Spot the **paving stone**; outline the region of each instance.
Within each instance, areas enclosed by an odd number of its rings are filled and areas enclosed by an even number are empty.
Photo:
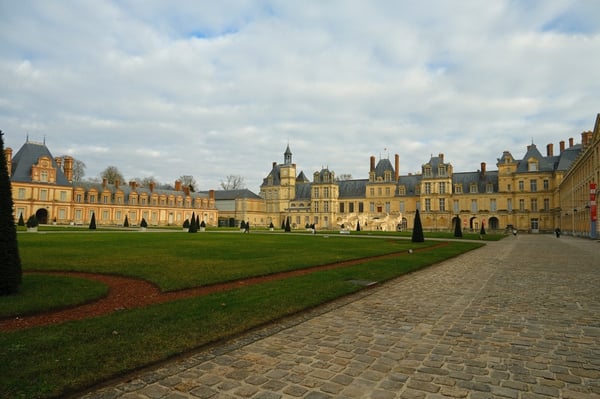
[[[597,293],[600,268],[596,267],[598,243],[567,237],[558,241],[552,236],[540,234],[513,237],[497,242],[488,242],[482,248],[299,315],[207,350],[138,375],[129,381],[83,395],[87,399],[170,398],[219,398],[248,397],[269,399],[288,397],[309,398],[451,398],[502,398],[533,399],[560,397],[567,399],[588,399],[600,396],[600,303]]]

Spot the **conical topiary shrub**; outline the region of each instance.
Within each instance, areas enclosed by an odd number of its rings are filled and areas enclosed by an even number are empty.
[[[91,222],[90,220],[89,229],[92,230],[96,230],[96,222],[95,213],[92,213]]]
[[[462,234],[461,221],[459,217],[458,216],[453,220],[455,220],[454,237],[459,237],[459,238],[463,236]]]
[[[415,215],[415,217],[411,241],[416,243],[417,242],[425,242],[424,237],[423,230],[420,218],[419,210],[417,208]]]
[[[196,233],[198,229],[197,229],[195,212],[193,212],[190,221],[191,219],[190,224],[188,232],[191,233]]]
[[[128,217],[127,215],[125,216],[124,227],[129,227]]]
[[[23,215],[21,212],[19,218],[18,222],[18,226],[23,226],[25,225]]]

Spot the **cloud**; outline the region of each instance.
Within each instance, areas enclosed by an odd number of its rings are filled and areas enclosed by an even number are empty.
[[[150,173],[160,181],[171,183],[183,174],[193,175],[202,189],[217,188],[226,175],[240,174],[255,192],[274,161],[281,162],[288,142],[299,169],[309,176],[322,167],[358,178],[367,178],[369,157],[399,153],[402,173],[415,172],[433,155],[443,152],[456,171],[477,170],[481,161],[493,165],[505,149],[520,158],[532,140],[540,146],[574,137],[591,128],[599,108],[597,71],[600,64],[600,31],[593,16],[600,14],[600,4],[583,1],[428,1],[410,3],[383,0],[374,2],[352,1],[307,2],[231,1],[201,4],[190,0],[171,5],[163,2],[12,2],[0,4],[0,34],[4,45],[0,49],[0,124],[9,145],[18,149],[28,133],[33,140],[45,136],[53,154],[68,153],[86,162],[88,178],[110,165],[118,166],[127,179]]]

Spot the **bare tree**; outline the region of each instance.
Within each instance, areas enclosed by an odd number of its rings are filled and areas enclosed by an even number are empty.
[[[336,180],[339,181],[352,180],[352,175],[350,174],[339,174],[341,175],[337,176]]]
[[[116,166],[108,166],[100,175],[102,179],[107,179],[108,184],[114,184],[116,180],[119,180],[120,182],[124,182],[125,180],[123,176]]]
[[[73,182],[80,182],[82,181],[85,174],[86,164],[82,161],[78,159],[71,157],[73,159],[72,170],[72,178]],[[64,161],[66,156],[68,155],[64,155],[60,157],[62,160],[62,165],[64,165]]]
[[[179,177],[180,182],[181,180],[182,187],[187,187],[189,188],[191,192],[195,192],[197,189],[197,183],[192,175],[183,175]]]
[[[243,189],[245,188],[245,184],[244,179],[242,176],[238,175],[228,175],[225,181],[221,181],[220,185],[222,189],[228,191],[230,190]]]

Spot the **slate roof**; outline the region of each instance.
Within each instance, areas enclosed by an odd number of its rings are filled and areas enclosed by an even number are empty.
[[[366,192],[366,187],[369,179],[358,179],[356,180],[344,180],[338,182],[339,192],[339,198],[349,198],[364,197]]]
[[[66,178],[62,169],[59,168],[54,158],[45,144],[27,141],[12,158],[11,180],[17,182],[22,182],[31,183],[31,166],[38,163],[39,157],[46,156],[52,161],[52,166],[56,171],[56,185],[70,186],[71,184]]]
[[[218,190],[214,191],[215,200],[232,200],[241,198],[246,199],[261,199],[261,197],[248,189],[239,189],[235,190]]]
[[[475,172],[463,172],[453,173],[452,178],[452,182],[453,186],[461,184],[463,193],[469,193],[471,184],[476,183],[477,185],[478,193],[483,193],[487,192],[487,185],[491,183],[493,186],[493,192],[498,192],[498,171],[487,171],[483,174],[477,171]]]
[[[390,160],[388,159],[380,159],[375,169],[375,173],[376,177],[380,177],[383,179],[385,176],[385,172],[387,171],[391,171],[393,176],[394,170],[394,169]]]

